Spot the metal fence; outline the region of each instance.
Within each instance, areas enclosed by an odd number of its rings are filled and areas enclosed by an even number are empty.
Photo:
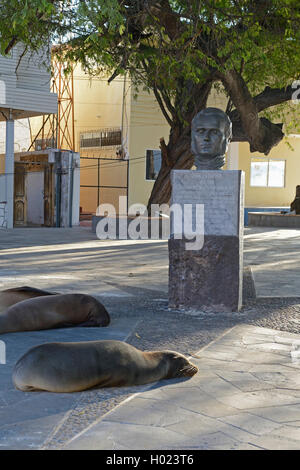
[[[96,184],[80,184],[80,188],[91,188],[96,189],[97,193],[97,208],[102,202],[101,192],[105,189],[126,190],[127,201],[128,199],[128,183],[129,161],[124,159],[97,157],[81,157],[81,161],[84,160],[89,161],[89,164],[85,166],[81,164],[81,176],[85,170],[88,169],[93,172],[96,177]],[[124,179],[124,183],[120,185],[111,185],[106,183],[101,176],[104,170],[114,171],[120,165],[126,165],[126,176]]]

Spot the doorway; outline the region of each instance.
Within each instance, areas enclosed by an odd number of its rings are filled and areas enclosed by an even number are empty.
[[[27,226],[36,225],[44,225],[44,171],[33,171],[27,173],[25,181],[25,191],[27,199]]]
[[[54,226],[54,213],[53,209],[54,205],[53,197],[54,193],[53,186],[53,164],[44,162],[40,164],[32,162],[15,162],[14,193],[14,226]]]

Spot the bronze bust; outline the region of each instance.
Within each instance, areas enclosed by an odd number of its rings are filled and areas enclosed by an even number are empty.
[[[195,157],[194,162],[197,170],[214,170],[221,169],[225,163],[225,154],[232,136],[232,124],[227,114],[220,109],[209,107],[199,112],[192,120],[191,143],[191,150]]]

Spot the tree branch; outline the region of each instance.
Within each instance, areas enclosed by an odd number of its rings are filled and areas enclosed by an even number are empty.
[[[160,87],[157,87],[167,108],[171,115],[174,117],[174,116],[176,113],[176,111],[173,105],[172,105],[169,97],[164,89]]]
[[[167,112],[164,105],[163,101],[159,92],[156,86],[154,85],[152,88],[157,101],[163,114],[166,119],[168,123],[171,127],[173,126],[173,122],[171,118]]]
[[[173,164],[172,165],[172,160],[170,160],[168,152],[168,148],[165,142],[164,138],[160,138],[160,144],[162,159],[165,164],[169,167],[172,168]]]
[[[17,37],[15,36],[14,36],[9,43],[4,52],[7,55],[16,44],[18,41]]]
[[[290,85],[283,88],[278,88],[274,89],[267,86],[261,93],[253,98],[257,113],[269,108],[283,103],[292,99],[292,95],[297,90]],[[243,127],[240,116],[239,112],[236,108],[232,111],[228,110],[227,114],[228,114],[232,122],[233,126],[233,134],[232,141],[248,141],[248,138]],[[283,124],[273,124],[269,121],[265,118],[260,118],[266,128],[270,128],[272,124],[272,126],[277,126],[281,131]]]
[[[274,106],[290,100],[292,99],[292,94],[297,90],[290,85],[283,88],[279,88],[273,89],[267,86],[262,93],[253,98],[257,108],[258,112],[260,112],[272,106]]]
[[[228,70],[221,78],[224,85],[232,100],[240,119],[243,130],[246,135],[250,145],[250,152],[257,151],[265,154],[269,153],[271,149],[281,141],[284,135],[281,130],[280,126],[272,123],[265,118],[259,118],[257,104],[252,97],[242,76],[235,70]],[[236,120],[233,115],[233,121]]]

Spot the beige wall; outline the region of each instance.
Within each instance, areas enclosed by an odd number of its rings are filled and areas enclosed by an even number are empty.
[[[296,185],[300,184],[299,168],[300,162],[300,138],[294,137],[289,137],[288,141],[292,147],[292,149],[288,147],[285,138],[280,144],[273,148],[267,157],[282,160],[286,160],[285,186],[282,188],[254,187],[250,186],[250,167],[251,157],[266,157],[266,156],[257,152],[251,153],[250,152],[248,143],[239,143],[239,169],[245,171],[245,207],[266,207],[289,206],[295,196]]]
[[[130,135],[129,142],[129,152],[130,156],[129,167],[129,206],[134,203],[138,203],[146,205],[152,189],[154,181],[146,180],[146,150],[159,150],[160,138],[163,136],[168,143],[169,127],[153,95],[149,94],[145,91],[141,91],[135,100],[132,92],[131,103],[131,110],[129,128]]]
[[[100,169],[99,184],[105,186],[126,186],[127,182],[127,163],[119,160],[116,155],[116,147],[92,148],[80,149],[80,133],[107,128],[121,128],[122,122],[126,125],[126,116],[122,118],[128,99],[126,92],[127,88],[124,89],[124,77],[118,77],[109,85],[107,81],[107,77],[95,77],[90,79],[78,65],[74,71],[74,113],[75,145],[76,151],[80,151],[81,157],[116,158],[116,161],[108,160],[100,160]],[[88,160],[81,158],[81,185],[92,185],[96,186],[98,183],[98,165],[97,160]],[[96,212],[98,199],[98,188],[93,188],[81,187],[80,198],[80,205],[84,212]],[[108,203],[118,206],[118,195],[126,195],[126,189],[116,188],[100,188],[99,203]]]
[[[123,97],[124,79],[117,77],[109,86],[107,82],[107,77],[95,77],[91,79],[86,75],[80,67],[76,66],[74,72],[74,113],[75,145],[76,151],[80,152],[81,157],[87,157],[116,158],[116,147],[92,148],[80,149],[80,133],[107,128],[121,128],[122,122]],[[98,178],[98,163],[97,159],[94,160],[81,158],[81,178],[80,182],[81,186],[86,185],[97,186],[99,181],[100,185],[113,186],[124,186],[126,183],[126,173],[124,179],[124,162],[107,160],[107,162],[100,160],[99,179]],[[100,203],[110,203],[115,205],[120,193],[123,195],[124,191],[112,188],[101,188],[100,193],[98,198],[98,188],[93,188],[81,187],[80,194],[80,205],[84,212],[96,213],[98,199]]]
[[[1,155],[0,156],[0,175],[4,173],[5,173],[5,155],[3,154]]]
[[[102,128],[117,127],[121,127],[122,117],[122,103],[124,78],[118,77],[108,85],[107,81],[107,77],[93,77],[91,80],[78,65],[74,70],[74,111],[75,131],[76,151],[78,151],[79,139],[80,132],[95,130]]]
[[[228,100],[228,99],[223,92],[222,94],[219,90],[212,89],[207,101],[207,107],[213,107],[221,109],[225,112]]]

